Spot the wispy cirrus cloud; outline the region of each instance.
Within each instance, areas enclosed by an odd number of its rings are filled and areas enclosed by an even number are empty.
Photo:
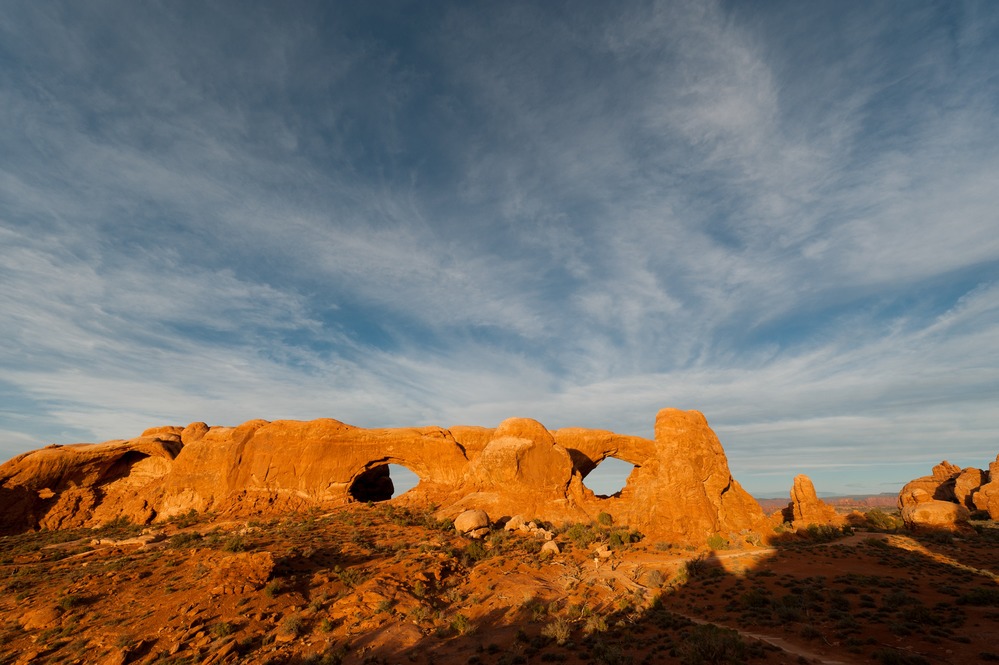
[[[332,416],[361,425],[492,423],[511,415],[533,416],[552,426],[583,425],[649,435],[655,410],[668,405],[702,409],[721,434],[737,476],[752,489],[784,488],[796,471],[812,472],[823,489],[915,475],[942,453],[979,465],[994,455],[999,366],[997,163],[995,56],[997,12],[969,6],[910,8],[813,6],[745,7],[699,1],[577,7],[571,15],[522,3],[475,9],[451,4],[417,8],[404,17],[379,9],[303,6],[282,13],[260,6],[147,7],[111,2],[100,5],[14,3],[0,20],[0,312],[1,451],[6,455],[53,440],[118,437],[163,421]]]

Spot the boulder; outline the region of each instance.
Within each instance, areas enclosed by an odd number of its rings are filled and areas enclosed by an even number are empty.
[[[960,504],[971,510],[975,509],[974,495],[978,492],[980,488],[984,483],[988,473],[976,468],[970,467],[961,471],[955,479],[954,490],[955,500]]]
[[[939,529],[952,531],[966,527],[970,516],[968,509],[956,503],[933,499],[926,491],[918,488],[911,492],[901,512],[902,518],[908,528],[922,528]]]
[[[560,554],[560,549],[558,545],[553,540],[549,540],[543,544],[539,553],[542,557]]]
[[[470,509],[464,511],[454,519],[454,525],[456,532],[467,537],[478,538],[484,537],[489,531],[490,520],[487,513],[481,510]]]
[[[521,515],[515,515],[508,520],[504,525],[504,529],[507,531],[515,531],[527,528],[527,520]]]

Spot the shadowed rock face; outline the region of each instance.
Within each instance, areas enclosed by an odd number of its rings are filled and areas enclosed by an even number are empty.
[[[329,418],[310,421],[250,421],[237,427],[209,427],[203,423],[147,430],[138,439],[47,448],[22,455],[0,466],[0,526],[4,531],[94,525],[122,516],[143,523],[194,510],[244,516],[388,498],[393,491],[386,464],[405,465],[420,478],[419,485],[394,501],[413,504],[445,506],[438,513],[451,518],[467,509],[485,510],[493,520],[519,513],[554,522],[590,520],[603,511],[651,537],[701,543],[711,534],[766,529],[766,520],[757,503],[733,480],[719,441],[700,412],[665,409],[657,415],[654,440],[602,431],[571,428],[551,432],[535,420],[513,417],[493,429],[479,427],[362,429]],[[636,465],[624,489],[613,498],[598,498],[582,484],[584,477],[609,455]]]

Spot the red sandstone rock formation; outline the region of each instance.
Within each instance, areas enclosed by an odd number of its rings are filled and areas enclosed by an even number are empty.
[[[946,516],[954,511],[940,506],[932,507],[936,513],[931,517],[927,511],[932,509],[923,505],[928,501],[959,506],[963,511],[957,511],[955,519],[966,521],[971,510],[986,511],[991,519],[999,519],[999,455],[995,462],[991,463],[989,472],[970,467],[963,470],[946,461],[934,467],[932,475],[919,478],[907,483],[898,496],[898,506],[906,518],[906,510],[919,505],[923,516],[934,523],[927,522],[924,526],[937,526],[936,522],[952,519]],[[909,510],[911,518],[906,521],[918,526],[921,518]]]
[[[818,498],[813,483],[807,475],[799,474],[794,479],[790,494],[791,502],[782,512],[783,520],[801,526],[806,526],[810,524],[838,524],[843,522],[843,518],[830,506]]]
[[[973,497],[975,507],[979,510],[986,511],[992,520],[999,520],[999,455],[997,455],[996,460],[990,464],[989,471],[986,475],[987,482],[983,483]]]
[[[906,484],[900,492],[898,506],[901,510],[913,501],[911,492],[916,489],[920,489],[924,491],[934,500],[953,502],[957,500],[954,491],[957,476],[962,472],[960,468],[945,460],[932,468],[932,475],[915,479]]]
[[[484,509],[493,520],[520,513],[551,521],[588,521],[601,512],[611,513],[618,524],[626,524],[656,538],[702,543],[710,534],[766,529],[762,510],[731,476],[722,447],[700,412],[665,409],[657,415],[654,440],[599,431],[572,428],[551,432],[535,420],[510,418],[494,430],[482,427],[361,429],[328,418],[306,422],[253,420],[234,428],[208,426],[203,423],[150,429],[134,440],[47,448],[18,456],[0,467],[0,528],[8,530],[94,525],[122,516],[143,523],[192,510],[244,515],[388,499],[392,492],[386,465],[392,463],[408,467],[421,478],[418,486],[396,501],[446,506],[440,512],[451,518],[466,509]],[[609,455],[636,465],[624,489],[612,498],[598,498],[582,484],[584,477]]]
[[[147,522],[155,515],[149,501],[149,488],[170,472],[173,462],[182,448],[179,435],[173,432],[161,432],[151,435],[147,432],[135,439],[94,444],[55,445],[18,456],[0,466],[0,531],[7,531],[40,528],[57,529],[106,522],[122,516],[141,522]]]
[[[984,483],[988,474],[980,469],[970,467],[963,470],[956,476],[953,490],[956,502],[970,510],[975,510],[974,497]]]
[[[924,489],[916,488],[909,491],[904,502],[905,506],[901,512],[902,518],[908,528],[924,528],[950,530],[958,530],[966,527],[970,516],[969,510],[955,502],[935,500]]]

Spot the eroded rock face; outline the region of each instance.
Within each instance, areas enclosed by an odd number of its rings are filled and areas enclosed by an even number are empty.
[[[479,427],[362,429],[329,418],[309,422],[252,420],[237,427],[208,427],[205,423],[154,428],[133,440],[47,448],[17,457],[0,467],[0,528],[8,531],[98,524],[122,515],[143,523],[192,510],[245,515],[384,499],[392,492],[386,464],[403,464],[421,477],[419,485],[395,501],[440,506],[439,516],[451,518],[468,509],[482,510],[497,519],[520,513],[552,522],[593,520],[601,512],[611,513],[616,524],[626,524],[653,537],[700,543],[712,534],[767,529],[762,510],[731,476],[722,446],[700,412],[665,409],[657,415],[654,440],[574,427],[551,432],[535,420],[512,418],[493,429]],[[582,480],[607,457],[615,457],[636,465],[624,489],[612,498],[595,497]]]
[[[971,510],[975,509],[974,497],[985,482],[987,473],[979,469],[970,467],[961,471],[955,478],[954,490],[955,500],[961,505]]]
[[[971,467],[962,470],[957,466],[945,461],[933,467],[932,475],[919,478],[907,483],[899,493],[898,504],[905,520],[907,510],[931,501],[960,507],[963,511],[958,511],[955,518],[958,522],[967,521],[966,512],[969,516],[972,510],[985,511],[992,520],[999,519],[999,455],[996,461],[990,464],[988,472]],[[931,516],[924,508],[922,519],[909,510],[913,524],[919,525],[919,519],[947,521],[950,509],[938,506],[933,509],[937,513]],[[927,522],[926,526],[937,526]]]
[[[790,494],[791,502],[783,512],[783,520],[804,526],[811,524],[837,524],[842,522],[843,518],[836,513],[835,509],[818,498],[814,485],[808,476],[799,473],[794,479]]]
[[[922,528],[939,529],[952,531],[967,527],[967,523],[970,517],[970,510],[954,502],[943,501],[935,499],[923,489],[916,488],[909,491],[904,502],[905,506],[901,512],[902,518],[908,528]]]
[[[990,464],[988,472],[983,479],[989,481],[982,484],[973,496],[974,506],[979,510],[987,512],[991,520],[999,520],[999,456],[998,454],[996,460]]]
[[[954,490],[957,477],[961,472],[960,468],[945,460],[933,467],[931,475],[918,478],[911,481],[904,486],[899,495],[899,508],[904,509],[911,497],[911,492],[916,489],[920,489],[928,493],[932,499],[947,502],[956,502],[957,500]]]
[[[143,524],[156,517],[148,499],[154,485],[171,471],[173,463],[182,447],[179,435],[171,432],[143,436],[127,441],[111,441],[99,444],[78,444],[48,447],[17,456],[0,467],[0,531],[17,531],[36,528],[57,529],[104,523],[123,516]]]

